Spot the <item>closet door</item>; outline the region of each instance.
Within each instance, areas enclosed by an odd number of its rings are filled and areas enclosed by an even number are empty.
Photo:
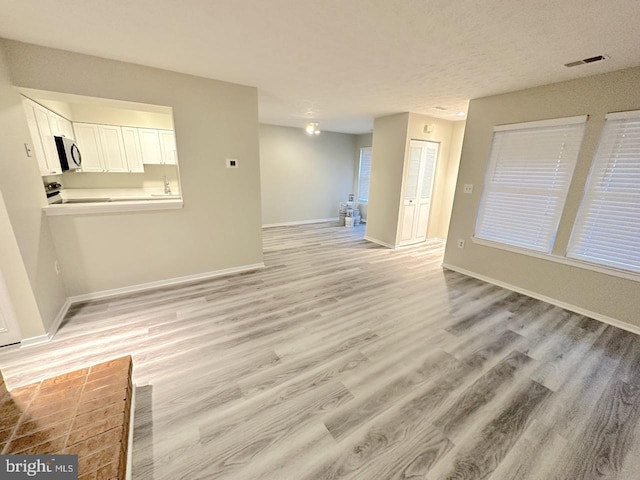
[[[416,144],[412,141],[410,146],[409,163],[405,178],[405,186],[402,211],[400,239],[400,244],[407,243],[411,243],[415,227],[415,220],[417,209],[423,147],[422,142],[415,142]]]
[[[401,216],[401,223],[399,245],[407,245],[421,242],[426,240],[435,167],[437,159],[439,143],[413,140],[410,143],[409,160],[404,182],[404,193]]]
[[[434,142],[423,142],[426,143],[423,153],[423,160],[420,191],[416,216],[416,230],[414,234],[414,238],[416,242],[426,241],[427,235],[427,231],[430,212],[435,169],[438,152],[439,144]]]

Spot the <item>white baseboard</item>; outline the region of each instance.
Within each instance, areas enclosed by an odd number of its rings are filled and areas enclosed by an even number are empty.
[[[364,238],[366,240],[379,245],[392,249],[396,249],[397,247],[395,246],[379,240],[368,236],[369,235],[365,235]]]
[[[337,221],[340,219],[337,217],[332,217],[330,218],[316,219],[286,222],[267,224],[263,224],[261,228],[268,228],[286,226],[304,225],[307,224],[321,223],[333,221]]]
[[[20,348],[29,347],[49,342],[51,340],[51,336],[48,334],[45,334],[37,336],[22,339],[20,343]]]
[[[504,282],[455,266],[443,262],[442,267],[483,281],[548,303],[572,312],[589,317],[618,328],[640,335],[640,327],[616,319],[608,316],[597,313],[538,293]]]
[[[61,308],[53,322],[47,334],[26,338],[21,341],[21,347],[28,347],[49,342],[56,334],[70,307],[74,304],[80,302],[106,298],[126,294],[139,292],[156,288],[207,279],[264,268],[265,266],[263,262],[260,263],[207,272],[140,284],[124,287],[68,297]]]
[[[157,288],[213,278],[221,276],[244,272],[264,268],[265,266],[263,262],[255,264],[247,265],[190,275],[134,285],[73,296],[69,297],[70,304],[86,301],[107,298],[127,294],[140,292]]]

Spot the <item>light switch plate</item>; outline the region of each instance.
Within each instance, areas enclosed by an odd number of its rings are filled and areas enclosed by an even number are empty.
[[[226,164],[227,168],[239,168],[239,163],[237,159],[233,158],[227,158],[226,160]]]
[[[471,194],[473,191],[473,184],[464,184],[463,192],[466,194]]]

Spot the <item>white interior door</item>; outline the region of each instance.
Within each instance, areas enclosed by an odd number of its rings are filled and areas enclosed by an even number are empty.
[[[416,214],[416,229],[414,233],[414,237],[417,242],[425,241],[427,237],[427,231],[430,211],[435,169],[439,144],[434,142],[423,142],[426,144],[423,153],[421,182],[420,191],[420,195],[418,203],[418,211]]]
[[[422,152],[423,145],[414,145],[411,141],[408,170],[407,170],[402,210],[400,243],[410,243],[415,229],[414,222],[418,200],[418,193],[419,189]]]
[[[0,271],[0,347],[14,343],[20,342],[22,338],[6,287],[4,277]]]
[[[410,145],[409,161],[406,176],[401,218],[401,224],[399,244],[404,245],[420,242],[426,240],[435,168],[439,144],[434,142],[411,140]]]

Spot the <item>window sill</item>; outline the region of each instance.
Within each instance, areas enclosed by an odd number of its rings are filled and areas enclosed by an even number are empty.
[[[640,282],[640,274],[635,274],[630,272],[608,267],[601,266],[557,255],[538,252],[495,242],[475,237],[471,237],[472,242],[479,245],[528,256],[544,260],[569,266],[588,270],[633,281]]]
[[[183,207],[183,199],[177,199],[165,200],[159,199],[157,200],[123,201],[109,201],[82,203],[53,204],[43,207],[43,212],[48,216],[79,215],[107,214],[132,212],[141,211],[154,211],[174,209],[179,209]]]

